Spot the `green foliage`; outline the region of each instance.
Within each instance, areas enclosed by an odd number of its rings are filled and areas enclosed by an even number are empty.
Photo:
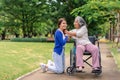
[[[120,71],[120,58],[119,47],[112,47],[116,45],[116,43],[109,43],[108,45],[110,46],[110,50],[114,58],[118,68]],[[118,46],[120,46],[119,44]]]
[[[14,35],[17,37],[21,36],[30,38],[34,36],[38,36],[50,34],[54,34],[54,33],[57,28],[57,22],[59,18],[64,17],[66,18],[68,25],[68,30],[74,29],[73,28],[74,17],[78,15],[82,16],[86,21],[88,25],[89,33],[89,35],[98,34],[102,34],[102,30],[101,25],[103,25],[110,20],[113,24],[115,22],[115,18],[114,17],[116,13],[116,12],[120,12],[119,10],[120,8],[120,1],[118,0],[115,1],[113,0],[75,0],[1,0],[0,3],[0,25],[0,31],[1,35],[5,36],[7,32],[8,33]],[[73,16],[71,16],[72,13]],[[1,24],[2,22],[2,26]],[[105,34],[104,32],[103,34]],[[71,11],[71,14],[70,13]]]
[[[36,34],[34,31],[40,28],[35,25],[35,24],[46,20],[44,20],[44,15],[47,15],[45,14],[47,6],[45,3],[47,1],[41,0],[42,1],[36,0],[4,0],[3,3],[3,11],[7,13],[8,14],[10,15],[6,17],[9,19],[7,20],[11,23],[9,25],[9,23],[5,26],[11,26],[11,27],[15,26],[19,31],[19,28],[21,28],[23,33],[23,37],[32,37],[32,35]],[[16,32],[15,33],[16,35]]]
[[[13,42],[54,42],[54,39],[50,40],[48,39],[50,38],[14,38],[10,40]],[[71,38],[68,42],[69,43],[73,43],[74,41],[75,40]]]
[[[3,6],[2,10],[6,13],[6,18],[4,22],[5,23],[4,27],[9,26],[10,32],[10,33],[15,34],[21,35],[20,34],[19,29],[22,30],[23,36],[24,37],[30,37],[43,34],[47,34],[49,33],[53,34],[55,30],[57,27],[57,22],[58,18],[63,17],[65,17],[67,20],[69,26],[68,29],[71,29],[71,26],[73,29],[73,22],[74,18],[70,15],[70,13],[74,8],[79,6],[85,3],[83,0],[83,2],[78,4],[77,2],[81,2],[78,0],[73,0],[69,1],[59,0],[6,0],[2,1]]]
[[[47,42],[47,38],[14,38],[10,40],[13,42]]]
[[[4,32],[10,31],[8,32],[12,34],[17,36],[15,37],[19,37],[21,35],[24,37],[29,37],[41,35],[53,34],[57,27],[57,22],[59,18],[64,17],[66,18],[68,25],[68,29],[72,29],[73,28],[73,24],[74,18],[70,13],[74,8],[84,5],[88,0],[55,0],[4,0],[0,2],[2,3],[2,5],[1,10],[6,14],[2,15],[5,17],[4,24],[5,29],[8,29]],[[22,34],[21,33],[22,31]]]
[[[75,17],[71,16],[70,12],[75,8],[80,6],[86,3],[86,0],[82,1],[84,0],[49,0],[47,1],[49,8],[48,6],[47,11],[49,15],[46,15],[45,19],[47,17],[48,20],[49,18],[52,22],[52,25],[50,25],[52,30],[54,31],[57,27],[57,23],[58,19],[62,17],[66,18],[68,25],[68,29],[73,29],[73,24],[74,18]]]
[[[102,32],[104,27],[109,27],[107,26],[103,26],[103,28],[101,28],[101,25],[103,25],[107,22],[111,21],[114,22],[115,20],[115,10],[119,10],[120,8],[120,4],[119,6],[120,1],[114,2],[116,1],[108,1],[110,0],[103,1],[95,0],[97,1],[92,0],[94,1],[90,1],[86,4],[80,7],[74,9],[71,13],[72,15],[77,16],[79,15],[83,17],[86,21],[88,25],[89,33],[89,35],[99,34],[103,34],[101,33],[106,34]]]

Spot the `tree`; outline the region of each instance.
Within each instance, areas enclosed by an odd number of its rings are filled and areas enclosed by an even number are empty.
[[[37,22],[39,22],[43,20],[43,16],[46,14],[42,11],[46,11],[45,10],[47,7],[48,6],[44,4],[45,2],[44,0],[38,1],[40,0],[4,0],[3,3],[4,7],[3,10],[8,14],[12,16],[8,16],[8,17],[13,19],[12,23],[13,22],[20,24],[20,25],[18,26],[22,28],[23,36],[24,37],[33,37],[31,36],[35,34],[33,30],[34,30],[35,24]],[[17,25],[13,24],[13,25],[10,26],[16,26],[17,29]]]
[[[101,34],[105,34],[107,30],[105,32],[105,33],[102,32],[104,27],[108,27],[107,29],[109,29],[109,27],[107,26],[103,26],[103,28],[102,27],[101,29],[101,25],[106,24],[106,22],[108,22],[107,25],[111,19],[111,21],[114,21],[115,19],[114,11],[117,7],[117,9],[120,9],[120,6],[118,4],[119,1],[116,2],[111,0],[102,1],[96,0],[97,1],[92,0],[94,1],[90,1],[86,4],[81,7],[75,9],[70,13],[75,16],[79,15],[83,17],[86,21],[88,25],[89,33],[89,35]],[[118,6],[115,6],[116,5]]]
[[[67,21],[68,25],[68,29],[73,29],[73,26],[74,16],[71,16],[70,12],[75,8],[76,8],[83,5],[87,3],[87,1],[90,1],[88,0],[48,0],[49,6],[47,13],[48,12],[49,12],[49,16],[51,20],[52,20],[54,24],[57,23],[57,20],[62,17],[65,17]]]
[[[23,37],[30,37],[43,34],[47,34],[49,33],[53,34],[55,30],[57,27],[57,20],[61,17],[65,17],[67,21],[68,25],[68,29],[72,29],[73,27],[74,16],[71,16],[70,12],[75,8],[85,5],[88,2],[86,1],[91,1],[89,0],[3,0],[2,3],[3,6],[2,10],[9,16],[6,16],[8,21],[4,23],[8,23],[3,27],[8,26],[10,30],[7,30],[11,33],[15,35],[17,36],[15,37],[19,37],[20,34],[23,33]]]

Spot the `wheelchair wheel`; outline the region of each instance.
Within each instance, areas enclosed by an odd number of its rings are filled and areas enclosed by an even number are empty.
[[[74,73],[74,68],[72,67],[68,67],[66,70],[67,74],[71,75],[72,74]]]

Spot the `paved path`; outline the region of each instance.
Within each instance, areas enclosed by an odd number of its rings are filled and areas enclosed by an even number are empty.
[[[120,71],[117,71],[117,68],[113,58],[111,54],[110,53],[109,48],[105,43],[101,43],[100,46],[102,59],[103,73],[99,76],[95,76],[95,75],[91,73],[91,68],[87,65],[85,65],[85,73],[75,73],[74,75],[70,76],[65,73],[63,74],[55,74],[50,72],[44,73],[42,73],[40,69],[37,71],[27,76],[20,79],[18,80],[120,80]],[[69,66],[69,57],[67,57],[66,62],[67,66]]]

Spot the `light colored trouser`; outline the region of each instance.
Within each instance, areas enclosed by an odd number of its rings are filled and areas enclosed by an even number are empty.
[[[88,44],[84,46],[82,45],[77,45],[76,50],[76,66],[82,67],[83,65],[83,57],[82,59],[84,51],[86,50],[90,52],[92,56],[92,62],[93,68],[95,68],[100,67],[99,58],[99,50],[97,46],[92,44]]]
[[[61,55],[59,55],[55,52],[53,52],[53,58],[54,62],[53,63],[55,64],[51,65],[48,65],[48,71],[51,71],[57,73],[63,73],[65,68],[65,57],[64,50],[63,48]]]

